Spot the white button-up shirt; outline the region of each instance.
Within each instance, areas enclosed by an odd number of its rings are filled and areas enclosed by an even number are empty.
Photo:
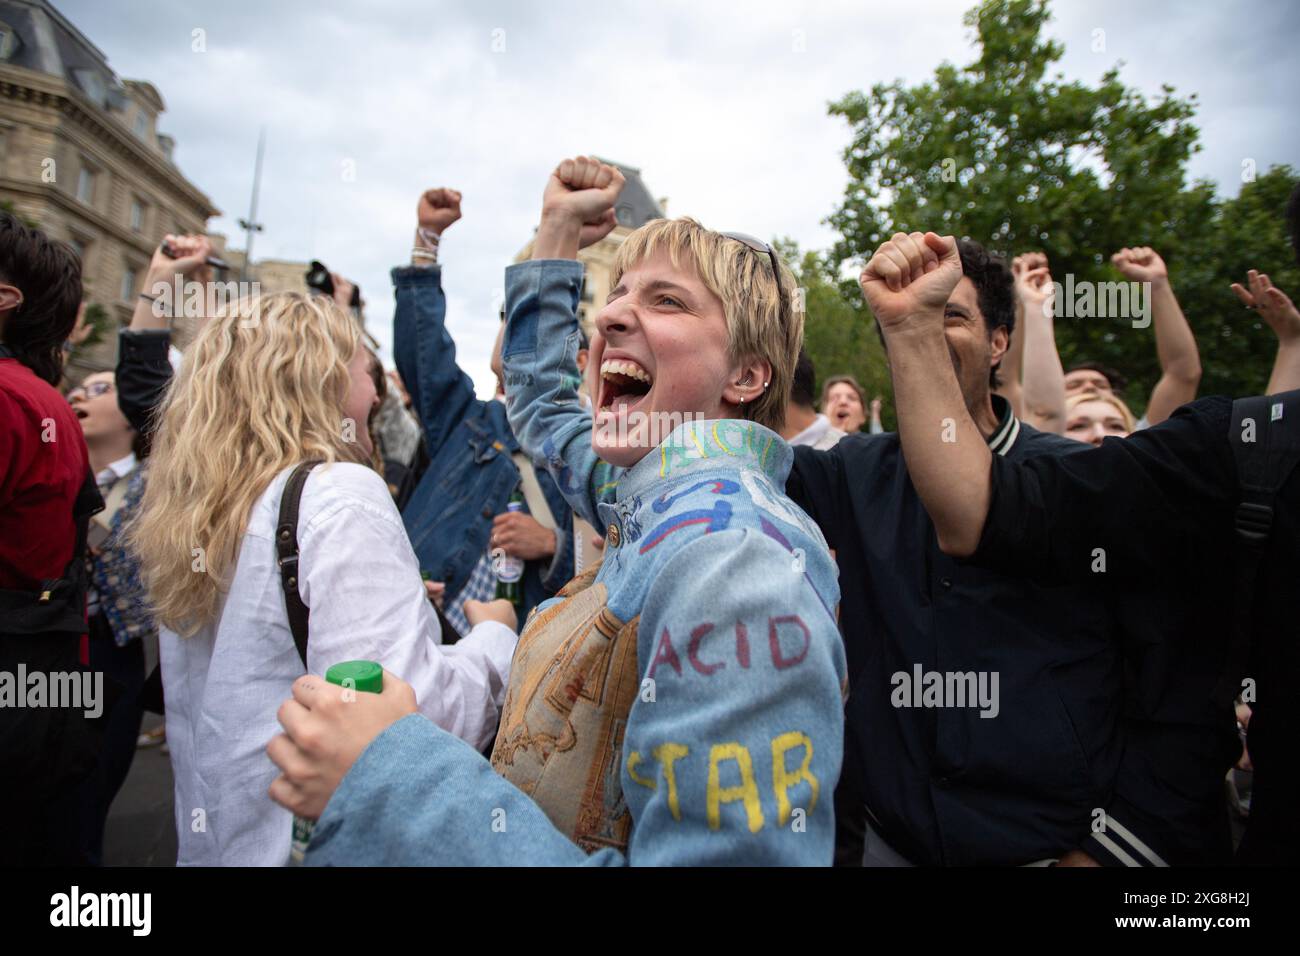
[[[291,468],[280,473],[253,506],[230,585],[214,620],[188,639],[162,628],[160,647],[166,706],[166,730],[173,768],[180,865],[283,865],[289,857],[293,816],[269,798],[268,789],[278,772],[266,754],[266,745],[280,729],[276,715],[303,670],[288,622],[274,540],[280,497]],[[456,644],[445,647],[402,521],[381,476],[352,462],[316,466],[304,486],[299,515],[299,591],[310,612],[308,663],[311,673],[322,674],[334,663],[359,659],[375,660],[413,686],[421,712],[440,726],[482,750],[494,735],[517,636],[502,624],[482,622]]]

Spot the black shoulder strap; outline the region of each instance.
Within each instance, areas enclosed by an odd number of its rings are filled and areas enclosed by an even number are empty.
[[[1259,567],[1272,532],[1276,495],[1300,461],[1300,390],[1271,396],[1256,396],[1234,400],[1229,438],[1238,474],[1239,495],[1235,518],[1235,543],[1234,630],[1229,648],[1226,668],[1216,694],[1219,699],[1238,696],[1247,669]]]
[[[297,650],[305,669],[307,668],[307,656],[309,609],[302,600],[298,587],[298,567],[299,547],[297,535],[298,515],[302,492],[309,473],[320,461],[308,461],[297,466],[286,481],[281,497],[275,543],[289,623]]]

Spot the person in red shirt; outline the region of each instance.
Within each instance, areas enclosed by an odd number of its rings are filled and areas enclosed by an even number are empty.
[[[84,709],[74,709],[50,698],[41,706],[25,706],[33,674],[44,674],[47,691],[54,675],[78,672],[85,624],[85,576],[82,555],[86,518],[103,505],[90,473],[86,444],[77,418],[55,387],[62,373],[63,343],[73,327],[82,291],[79,259],[72,250],[0,212],[0,678],[13,700],[0,700],[0,836],[0,864],[78,863],[77,786],[94,762],[94,743]]]

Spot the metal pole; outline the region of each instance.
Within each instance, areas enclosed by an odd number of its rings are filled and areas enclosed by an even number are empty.
[[[257,222],[257,209],[265,142],[265,126],[259,132],[259,136],[249,215],[247,220],[239,219],[239,225],[246,231],[246,244],[244,263],[241,273],[241,281],[249,281],[251,268],[255,233],[263,231],[263,225]]]

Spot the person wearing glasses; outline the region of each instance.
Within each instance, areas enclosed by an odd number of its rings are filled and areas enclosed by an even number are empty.
[[[120,690],[106,717],[105,735],[95,772],[83,788],[82,807],[83,843],[88,861],[94,865],[101,863],[104,828],[110,805],[129,772],[143,715],[140,694],[145,678],[145,640],[158,633],[140,575],[138,558],[126,545],[124,530],[138,512],[145,486],[147,443],[120,409],[113,371],[94,372],[66,396],[80,424],[97,484],[106,508],[91,519],[87,560],[90,577],[87,611],[89,665]]]
[[[689,219],[655,220],[627,236],[616,255],[609,298],[596,318],[587,376],[594,409],[583,408],[575,384],[582,266],[576,260],[582,231],[611,217],[623,178],[614,167],[582,157],[560,163],[548,181],[532,261],[510,266],[506,274],[507,329],[503,353],[509,417],[523,447],[546,464],[575,510],[605,534],[604,560],[536,610],[520,638],[491,764],[412,712],[409,689],[390,679],[381,694],[345,705],[318,677],[300,679],[281,715],[286,732],[268,747],[284,772],[270,790],[274,798],[308,817],[322,815],[306,860],[313,864],[437,864],[830,865],[835,827],[830,799],[840,770],[845,656],[834,618],[840,595],[832,560],[819,530],[782,492],[792,453],[780,433],[803,328],[791,273],[767,244],[747,236],[714,232]],[[322,731],[337,745],[326,755],[311,746]]]

